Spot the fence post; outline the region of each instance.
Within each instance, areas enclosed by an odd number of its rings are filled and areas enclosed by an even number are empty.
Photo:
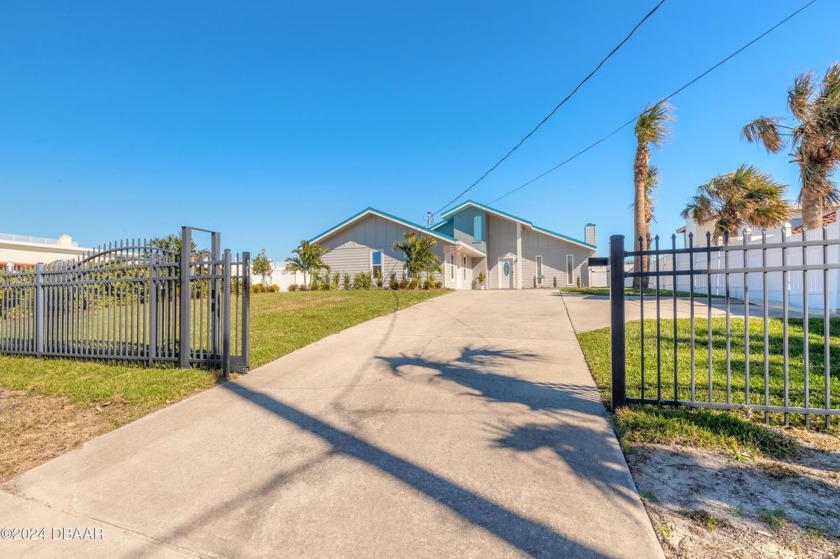
[[[35,337],[35,348],[37,357],[42,357],[44,349],[44,331],[45,309],[43,279],[44,263],[37,263],[35,269],[35,313],[34,317],[35,323],[34,333]]]
[[[222,363],[223,375],[226,380],[229,377],[230,369],[231,343],[231,254],[229,249],[225,249],[223,261],[223,276],[222,307]]]
[[[220,315],[221,311],[219,271],[218,263],[221,258],[221,254],[220,233],[214,231],[211,235],[210,274],[212,278],[210,282],[211,311],[212,315],[211,324],[211,352],[215,355],[219,355],[219,335],[221,324],[221,319]]]
[[[149,336],[148,359],[148,366],[153,367],[155,362],[157,343],[157,283],[155,280],[155,269],[156,259],[153,251],[149,257],[148,295],[147,303],[149,310]]]
[[[191,238],[191,231],[190,227],[182,226],[181,244],[180,265],[179,269],[180,283],[180,302],[179,325],[179,367],[184,368],[188,368],[190,364],[190,352],[191,346],[190,333],[190,307],[191,303],[190,284],[190,260],[192,243]]]
[[[243,306],[242,311],[242,350],[244,361],[244,367],[246,371],[250,369],[250,360],[249,356],[250,348],[250,301],[251,279],[250,252],[243,252],[241,274],[242,272],[242,283],[243,295],[242,302]]]
[[[612,407],[613,411],[626,404],[626,371],[625,348],[625,312],[624,289],[624,235],[612,235],[610,239],[610,254],[609,258],[610,270],[611,337]]]

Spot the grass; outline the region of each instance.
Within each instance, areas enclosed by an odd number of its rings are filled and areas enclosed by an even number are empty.
[[[154,368],[76,360],[52,359],[0,355],[0,463],[0,481],[70,449],[87,439],[125,424],[175,401],[210,387],[220,381],[217,372],[200,369],[181,369],[163,366]],[[324,337],[373,318],[399,310],[444,293],[440,291],[409,291],[362,290],[352,291],[273,293],[252,295],[251,352],[251,367],[258,367]]]
[[[785,511],[779,508],[771,510],[760,508],[757,512],[759,519],[767,524],[770,529],[776,532],[780,531],[784,527],[786,520]]]
[[[257,367],[329,335],[376,317],[402,309],[441,294],[446,291],[424,290],[343,290],[329,291],[279,293],[254,295],[251,299],[252,322],[251,327],[251,366]]]
[[[799,445],[794,437],[755,422],[763,413],[751,419],[741,414],[699,409],[665,409],[652,406],[630,406],[616,411],[614,418],[623,447],[632,448],[633,443],[654,443],[725,449],[737,458],[760,455],[781,459],[797,456]],[[743,319],[732,319],[728,337],[724,318],[712,320],[711,398],[715,402],[746,403],[745,349],[749,346],[750,382],[749,404],[763,404],[766,396],[770,404],[782,404],[784,400],[783,380],[782,321],[774,318],[768,323],[768,371],[765,377],[763,323],[759,318],[750,320],[750,339],[747,345]],[[657,398],[656,349],[656,325],[654,321],[645,321],[645,361],[643,382],[641,362],[641,322],[628,322],[626,338],[628,396],[641,397],[643,386],[645,397]],[[605,402],[611,399],[610,337],[609,328],[578,334],[578,340]],[[789,323],[789,400],[792,406],[804,403],[804,332],[802,319],[791,319]],[[813,318],[810,322],[809,374],[810,404],[815,407],[825,404],[825,377],[823,373],[823,320]],[[692,387],[690,339],[692,327],[687,319],[678,319],[676,340],[677,392],[680,399],[689,399]],[[704,320],[695,320],[695,354],[694,393],[698,400],[709,399],[708,323]],[[663,399],[674,398],[674,322],[664,319],[661,323],[661,374]],[[831,371],[840,370],[840,320],[831,320],[829,326]],[[830,375],[830,401],[832,407],[840,407],[840,378]],[[726,340],[730,343],[731,367],[728,375],[726,368]],[[791,424],[802,423],[801,416],[790,415]],[[772,422],[782,421],[781,414],[770,414]],[[821,419],[811,424],[823,424]],[[787,472],[772,472],[783,476]]]
[[[661,397],[666,400],[674,397],[674,343],[676,339],[676,390],[680,399],[689,400],[693,388],[696,399],[755,405],[765,404],[782,405],[785,399],[783,325],[781,319],[769,319],[767,335],[768,366],[765,374],[763,321],[755,318],[750,320],[750,338],[747,344],[744,318],[731,318],[728,335],[725,318],[714,318],[711,323],[712,337],[708,336],[708,323],[706,319],[694,320],[695,362],[693,383],[691,369],[691,322],[687,319],[678,319],[675,339],[673,319],[660,321]],[[641,365],[641,322],[628,322],[626,334],[627,391],[628,397],[640,397],[657,398],[657,326],[655,321],[644,321],[645,353],[644,371]],[[807,384],[810,394],[808,403],[812,407],[822,407],[828,403],[833,408],[840,407],[840,375],[829,374],[829,400],[825,397],[826,379],[824,372],[824,320],[812,318],[809,322],[809,366]],[[789,404],[802,407],[805,403],[804,325],[802,319],[790,319],[788,350]],[[605,400],[609,399],[610,373],[609,328],[580,334],[578,339]],[[840,318],[829,321],[830,371],[840,371]],[[727,368],[726,350],[728,340],[731,358],[729,372]],[[708,355],[710,342],[712,347],[711,376]],[[750,371],[749,384],[744,373],[748,362]],[[748,401],[745,394],[748,385],[750,392]],[[792,415],[791,421],[802,420]]]
[[[632,406],[618,409],[614,415],[615,426],[624,446],[640,443],[649,444],[660,444],[722,449],[739,459],[747,455],[761,455],[776,458],[790,458],[799,454],[799,446],[794,438],[780,432],[730,414],[708,410],[672,409],[662,409],[649,406]]]

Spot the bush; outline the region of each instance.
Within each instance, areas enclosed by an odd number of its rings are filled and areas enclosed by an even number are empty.
[[[343,276],[343,287],[346,291],[347,290],[351,289],[352,287],[351,277],[349,273],[344,273]]]
[[[252,293],[265,293],[265,288],[262,283],[256,283],[258,284],[253,284],[251,288]]]
[[[399,289],[399,283],[397,279],[396,278],[396,274],[397,273],[393,272],[390,275],[389,279],[389,283],[388,285],[390,289],[395,289],[393,290]]]
[[[339,272],[335,272],[333,276],[333,278],[332,282],[330,286],[331,289],[338,289],[340,284],[340,276]]]
[[[379,271],[378,271],[375,278],[376,286],[380,288],[382,288],[384,283],[382,274],[381,270]]]
[[[533,279],[533,288],[537,289],[537,280],[536,275]]]
[[[288,290],[289,292],[293,292],[298,290],[298,286],[295,284],[291,284],[290,286],[289,284]]]
[[[370,289],[372,286],[372,281],[373,281],[371,273],[367,272],[359,272],[354,276],[353,287],[355,289]]]
[[[268,286],[267,291],[267,292],[274,293],[279,292],[280,289],[278,285],[272,284]]]
[[[557,278],[558,277],[554,276],[553,281],[553,287],[556,288],[557,288],[558,284],[557,283]]]
[[[443,285],[441,281],[435,281],[434,284],[434,288],[436,289],[440,289],[442,286]]]

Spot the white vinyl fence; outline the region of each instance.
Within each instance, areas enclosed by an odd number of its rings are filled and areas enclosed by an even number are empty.
[[[784,265],[791,266],[834,264],[840,263],[840,246],[781,247],[782,242],[791,243],[821,239],[840,239],[840,223],[832,223],[822,229],[806,232],[806,238],[802,239],[802,234],[787,234],[781,230],[767,231],[764,237],[761,232],[748,232],[744,237],[730,238],[728,246],[740,248],[724,252],[694,253],[692,263],[690,254],[662,255],[658,259],[652,258],[649,267],[650,271],[673,272],[676,257],[676,270],[706,270],[721,271],[748,268],[772,268]],[[740,300],[744,299],[745,285],[751,302],[760,303],[763,298],[763,281],[766,273],[768,302],[781,304],[784,290],[787,289],[790,307],[803,307],[804,293],[807,288],[809,308],[822,310],[824,305],[823,289],[828,289],[828,304],[830,312],[838,312],[838,293],[840,286],[838,279],[838,270],[815,270],[804,273],[800,271],[788,272],[786,282],[782,271],[719,273],[711,275],[711,294],[715,296],[725,296],[727,287],[727,277],[730,297]],[[649,288],[654,289],[658,280],[660,290],[672,290],[675,276],[649,277]],[[695,275],[693,285],[695,294],[707,294],[708,275]],[[686,275],[677,275],[676,280],[677,291],[691,291],[691,278]],[[671,250],[671,239],[667,239],[667,244],[660,239],[659,251]],[[694,248],[707,247],[707,239],[694,239]],[[628,286],[632,285],[633,278],[626,278]],[[723,246],[723,239],[719,239],[717,245]]]

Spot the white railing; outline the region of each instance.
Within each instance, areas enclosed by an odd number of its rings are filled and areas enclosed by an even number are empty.
[[[55,246],[59,246],[63,244],[60,239],[55,239],[22,235],[0,233],[0,240],[7,241]],[[67,246],[74,247],[74,248],[78,247],[78,243],[75,241],[71,241]]]

